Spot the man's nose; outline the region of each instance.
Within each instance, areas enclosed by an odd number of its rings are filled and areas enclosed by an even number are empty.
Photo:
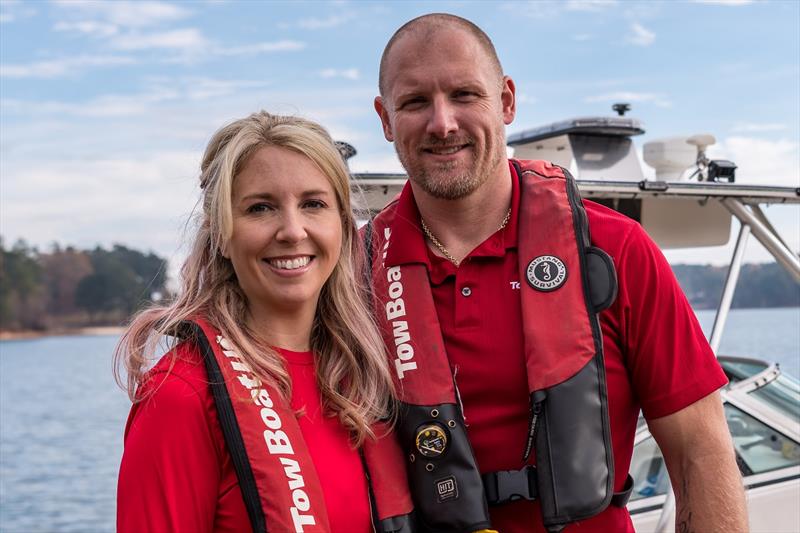
[[[296,209],[290,209],[283,212],[280,221],[280,225],[276,234],[276,239],[282,242],[295,243],[307,238],[305,220],[300,211]]]
[[[429,118],[427,129],[427,134],[443,139],[454,133],[458,130],[458,125],[456,115],[456,110],[452,103],[445,98],[436,98],[431,105],[431,114]]]

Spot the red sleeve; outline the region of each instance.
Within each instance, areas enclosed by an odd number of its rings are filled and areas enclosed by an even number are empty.
[[[627,364],[634,389],[646,417],[652,419],[672,414],[706,396],[726,384],[727,380],[708,343],[695,316],[670,267],[660,250],[639,225],[634,224],[626,237],[617,265],[620,289],[619,293]]]
[[[124,449],[118,482],[117,507],[117,529],[119,533],[168,532],[211,532],[213,528],[221,473],[218,447],[210,426],[208,409],[202,393],[198,391],[191,380],[180,376],[176,366],[169,373],[157,372],[147,382],[155,392],[132,408],[126,427]]]

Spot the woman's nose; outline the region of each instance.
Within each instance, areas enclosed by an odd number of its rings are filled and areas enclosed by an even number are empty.
[[[304,218],[301,213],[297,210],[292,209],[284,212],[281,217],[280,226],[276,235],[277,239],[284,242],[298,242],[307,237],[305,222]]]

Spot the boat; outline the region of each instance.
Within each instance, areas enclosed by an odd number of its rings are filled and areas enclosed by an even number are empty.
[[[655,179],[646,178],[633,138],[646,132],[641,122],[625,115],[631,106],[622,103],[612,106],[618,115],[576,118],[508,135],[507,143],[518,159],[546,159],[572,171],[583,197],[604,204],[640,222],[661,249],[725,245],[731,238],[732,219],[739,220],[739,229],[709,341],[716,354],[735,292],[747,241],[752,234],[796,282],[800,283],[800,261],[765,215],[761,207],[776,204],[800,205],[800,188],[736,184],[734,162],[708,159],[706,149],[716,141],[712,135],[704,134],[653,140],[643,145],[643,160],[655,169]],[[800,501],[800,385],[795,377],[785,374],[778,364],[758,359],[717,355],[730,383],[721,390],[725,413],[747,495],[751,531],[800,532],[800,514],[796,503]],[[674,532],[675,512],[674,497],[661,453],[644,420],[639,417],[630,472],[635,481],[628,508],[637,532]],[[367,219],[398,194],[408,178],[405,174],[352,173],[355,196],[360,200],[360,218]],[[354,156],[355,150],[350,146],[342,151]]]

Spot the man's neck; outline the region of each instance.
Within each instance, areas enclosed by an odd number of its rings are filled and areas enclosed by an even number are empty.
[[[440,243],[459,262],[480,244],[497,231],[504,220],[511,206],[512,186],[510,173],[507,164],[502,171],[498,171],[493,178],[487,180],[475,191],[468,196],[457,200],[445,200],[433,197],[418,188],[411,182],[414,197],[422,218],[430,231]],[[429,239],[427,244],[437,255],[445,256]]]

